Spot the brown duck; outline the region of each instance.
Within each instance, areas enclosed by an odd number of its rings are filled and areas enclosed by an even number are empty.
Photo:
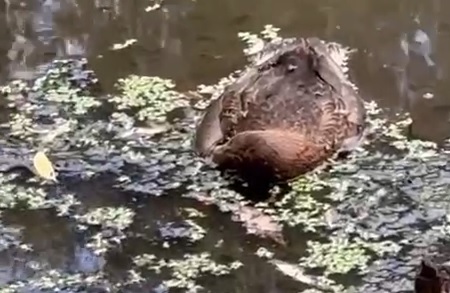
[[[245,177],[249,175],[264,180],[287,181],[312,170],[337,153],[347,152],[356,147],[361,140],[365,126],[365,111],[363,102],[346,73],[346,62],[348,51],[334,43],[326,43],[316,38],[288,39],[275,44],[267,45],[253,64],[246,69],[233,83],[226,87],[221,96],[210,104],[197,127],[194,142],[195,151],[202,157],[209,157],[222,168],[235,170]]]

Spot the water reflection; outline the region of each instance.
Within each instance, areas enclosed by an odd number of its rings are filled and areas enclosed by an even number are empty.
[[[108,0],[51,0],[23,2],[16,0],[3,1],[0,7],[2,28],[8,28],[0,31],[0,62],[6,62],[7,72],[2,75],[8,78],[31,78],[53,58],[84,55],[88,57],[106,91],[111,91],[117,78],[133,73],[144,75],[158,75],[175,79],[181,88],[190,89],[201,83],[210,83],[240,67],[242,63],[241,46],[235,35],[241,30],[259,31],[264,24],[271,23],[281,28],[285,35],[315,35],[342,42],[360,50],[352,64],[352,69],[368,99],[375,99],[384,106],[412,110],[419,97],[431,92],[436,100],[444,100],[439,89],[444,82],[450,59],[445,55],[449,46],[447,12],[450,5],[442,0],[434,0],[426,5],[419,1],[360,1],[356,3],[345,0],[340,2],[307,0],[303,1],[283,0],[274,7],[272,1],[262,1],[256,6],[248,1],[229,0],[218,12],[216,5],[208,1],[173,0],[160,2]],[[136,42],[117,50],[112,49],[115,44],[123,44],[130,39]],[[427,118],[439,112],[434,105]],[[414,114],[416,121],[423,120]],[[448,88],[443,84],[443,92]],[[443,101],[436,104],[447,104]]]
[[[69,10],[74,10],[66,2],[49,0],[24,2],[15,0],[9,1],[4,0],[5,5],[2,11],[4,13],[8,30],[7,34],[12,36],[12,42],[8,43],[9,47],[7,54],[6,64],[7,76],[10,80],[18,78],[28,80],[32,79],[39,73],[46,69],[50,61],[56,58],[60,58],[85,55],[84,44],[85,36],[81,34],[74,37],[68,35],[61,38],[57,27],[57,17]],[[2,37],[4,42],[8,39]]]
[[[413,15],[409,21],[407,26],[398,38],[398,58],[391,63],[390,67],[394,74],[396,81],[396,85],[400,98],[400,105],[411,114],[413,121],[410,127],[410,133],[413,137],[432,140],[439,142],[448,137],[450,129],[448,107],[446,107],[446,91],[445,68],[442,61],[446,62],[446,58],[439,52],[448,50],[448,44],[443,43],[438,37],[440,1],[434,1],[428,14],[422,10]]]
[[[49,212],[24,212],[15,211],[7,213],[5,219],[13,226],[23,227],[23,241],[31,244],[33,250],[28,253],[18,255],[13,251],[9,251],[0,255],[0,282],[4,284],[14,280],[27,278],[32,276],[35,271],[46,269],[54,269],[75,272],[91,273],[99,271],[105,265],[105,261],[103,257],[95,255],[91,249],[87,248],[85,243],[74,233],[71,226],[63,219]]]

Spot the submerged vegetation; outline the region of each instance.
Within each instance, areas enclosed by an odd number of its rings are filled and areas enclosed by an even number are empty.
[[[217,96],[233,75],[225,78],[213,86],[199,86],[198,91],[205,98],[200,100],[176,91],[173,82],[157,77],[129,76],[118,80],[116,93],[98,95],[99,84],[86,60],[55,60],[44,75],[31,84],[14,80],[0,89],[7,101],[2,110],[10,116],[1,124],[0,195],[1,216],[0,229],[0,251],[20,261],[17,272],[10,274],[1,286],[0,292],[43,292],[93,290],[147,292],[152,288],[162,292],[175,288],[190,292],[256,291],[276,271],[285,283],[296,282],[283,292],[396,292],[412,289],[414,274],[423,254],[438,255],[448,242],[450,222],[448,217],[450,174],[447,165],[450,149],[427,142],[409,139],[406,130],[411,120],[407,114],[400,113],[390,120],[374,102],[366,102],[371,129],[368,141],[346,160],[334,162],[291,183],[291,191],[278,201],[254,203],[231,189],[228,181],[191,153],[191,140],[194,126],[208,100]],[[42,149],[52,162],[57,172],[57,182],[43,180],[26,172],[33,169],[33,156]],[[261,44],[279,38],[276,27],[267,26],[260,35],[239,34],[247,45],[244,51],[249,59]],[[59,242],[44,255],[41,241]],[[37,223],[36,209],[51,224]],[[55,260],[48,254],[56,254],[63,259]],[[2,260],[2,265],[8,267],[11,262]]]

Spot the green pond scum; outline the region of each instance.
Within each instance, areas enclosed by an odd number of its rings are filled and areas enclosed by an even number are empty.
[[[193,130],[203,107],[233,79],[234,73],[213,85],[199,85],[195,95],[178,92],[173,81],[157,77],[131,75],[118,79],[115,93],[101,93],[100,85],[86,59],[53,61],[44,74],[32,82],[16,80],[1,86],[3,112],[8,114],[1,120],[0,181],[0,247],[2,267],[14,268],[0,279],[0,292],[265,292],[263,288],[276,286],[278,292],[396,292],[412,290],[414,277],[423,255],[431,255],[446,260],[449,235],[450,173],[447,163],[450,157],[448,146],[408,138],[407,128],[412,121],[406,112],[389,117],[373,102],[366,102],[370,132],[365,143],[346,160],[333,162],[290,183],[290,191],[278,200],[255,203],[233,190],[225,177],[193,154],[190,148]],[[250,63],[257,48],[280,37],[278,28],[268,25],[261,34],[239,33],[244,45],[243,51]],[[58,182],[44,182],[31,173],[33,154],[44,148],[58,175]]]

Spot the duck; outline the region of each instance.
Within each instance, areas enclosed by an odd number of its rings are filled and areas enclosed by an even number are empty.
[[[414,282],[414,293],[450,293],[450,269],[445,265],[438,265],[427,258],[423,258],[421,262],[420,267],[416,275]]]
[[[278,182],[288,182],[315,169],[337,154],[346,155],[360,145],[366,128],[366,113],[363,100],[359,94],[357,88],[350,80],[348,74],[347,62],[350,50],[336,43],[326,42],[316,37],[292,38],[267,44],[247,67],[239,74],[235,80],[226,86],[221,94],[208,105],[195,129],[193,144],[194,151],[198,156],[209,159],[221,169],[237,171],[243,178],[255,178],[257,182],[271,181]]]

